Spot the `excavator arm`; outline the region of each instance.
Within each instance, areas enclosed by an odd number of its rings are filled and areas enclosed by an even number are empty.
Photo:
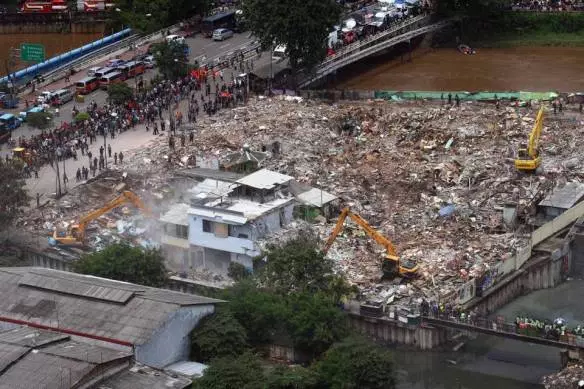
[[[375,229],[364,219],[360,216],[351,212],[349,208],[344,208],[341,213],[335,226],[325,244],[323,251],[326,254],[343,228],[345,220],[348,217],[363,229],[367,234],[369,236],[386,249],[386,261],[384,261],[382,268],[384,270],[384,274],[395,272],[395,267],[401,275],[410,276],[415,275],[417,271],[417,264],[411,261],[401,264],[400,259],[397,254],[396,249],[392,242]]]
[[[529,138],[528,149],[528,153],[530,157],[534,158],[538,158],[538,150],[539,142],[543,125],[544,110],[542,106],[538,112],[534,126]]]
[[[85,238],[85,231],[89,223],[94,220],[113,209],[127,202],[130,202],[149,216],[152,214],[150,210],[137,195],[130,191],[124,191],[122,194],[112,200],[102,207],[89,213],[81,218],[77,226],[73,226],[72,230],[69,235],[71,236],[75,235],[76,240],[83,242]]]

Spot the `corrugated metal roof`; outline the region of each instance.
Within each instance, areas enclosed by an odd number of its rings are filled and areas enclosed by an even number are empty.
[[[120,303],[126,303],[134,294],[134,292],[117,288],[107,287],[79,281],[80,280],[71,280],[32,273],[23,275],[25,276],[19,281],[19,285],[29,286],[47,290],[75,295],[88,298]]]
[[[145,367],[140,368],[133,368],[129,370],[126,370],[108,379],[98,386],[110,389],[181,389],[190,388],[192,381],[184,377],[172,377],[157,370]]]
[[[26,354],[29,350],[28,348],[20,346],[7,344],[0,344],[0,372],[4,371],[7,367],[16,361],[21,357]]]
[[[42,330],[30,327],[20,326],[13,329],[6,330],[0,333],[0,342],[29,347],[40,347],[52,343],[64,340],[69,339],[68,335],[50,331]]]
[[[51,345],[42,349],[43,353],[56,356],[73,359],[96,364],[108,363],[112,361],[132,356],[132,353],[93,345],[88,343],[83,343],[75,341],[69,341]]]
[[[6,370],[0,377],[0,388],[5,389],[29,388],[42,389],[54,389],[71,388],[94,369],[94,365],[89,363],[45,354],[41,352],[37,352],[33,351]]]
[[[584,197],[584,184],[575,182],[570,182],[560,187],[557,187],[542,200],[539,204],[541,206],[551,207],[564,209],[568,209],[572,207]]]
[[[338,197],[332,194],[317,188],[313,188],[305,192],[301,193],[296,196],[297,199],[304,204],[316,207],[321,207],[326,204],[337,199]]]
[[[134,344],[143,344],[182,306],[214,304],[221,301],[203,297],[88,276],[48,269],[21,267],[23,268],[4,268],[0,269],[0,312],[0,316],[53,327],[73,330],[83,333],[105,337],[128,342]],[[63,281],[93,285],[97,290],[88,290],[86,295],[79,293],[74,284],[72,294],[60,287],[50,290],[28,285],[19,285],[20,281],[28,274],[44,277],[47,285]],[[114,294],[124,291],[133,292],[134,296],[124,303],[115,302],[111,299],[95,299],[90,296],[110,296],[110,292]],[[109,288],[109,292],[103,292]]]
[[[272,189],[279,185],[286,183],[294,179],[293,177],[276,172],[266,169],[261,169],[236,181],[242,185],[258,189]]]

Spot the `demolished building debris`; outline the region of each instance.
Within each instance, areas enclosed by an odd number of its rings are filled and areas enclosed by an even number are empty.
[[[257,161],[257,165],[294,178],[298,183],[318,187],[340,198],[339,207],[348,205],[396,243],[401,257],[416,259],[420,265],[420,278],[406,285],[399,285],[399,280],[379,282],[379,261],[384,253],[357,229],[349,227],[328,252],[350,281],[359,286],[366,297],[401,298],[402,303],[414,303],[423,297],[431,299],[451,297],[459,287],[510,257],[525,244],[530,226],[505,222],[503,210],[516,207],[518,217],[523,217],[521,211],[530,206],[532,200],[561,181],[580,181],[584,176],[581,153],[581,122],[557,120],[552,116],[545,122],[540,144],[544,175],[521,175],[513,167],[514,154],[530,129],[537,108],[513,107],[497,110],[494,105],[470,102],[457,108],[430,102],[359,102],[334,105],[285,97],[277,98],[257,98],[244,107],[221,111],[215,116],[201,118],[197,125],[195,143],[170,150],[164,137],[153,140],[150,147],[126,151],[124,168],[129,170],[126,184],[134,191],[147,191],[163,208],[179,201],[178,171],[187,168],[217,166],[246,145],[252,150],[265,150],[267,157]],[[79,212],[73,194],[48,205],[42,218],[23,218],[20,224],[44,233],[59,219],[70,219],[73,213],[65,204]],[[324,241],[334,224],[321,222],[310,226]],[[122,182],[119,172],[111,172],[95,180],[104,183],[117,174],[109,189]],[[319,204],[319,192],[304,195],[304,202]],[[103,197],[89,195],[90,200],[99,205]],[[305,228],[304,223],[291,223],[288,228]],[[277,143],[277,154],[264,146]]]

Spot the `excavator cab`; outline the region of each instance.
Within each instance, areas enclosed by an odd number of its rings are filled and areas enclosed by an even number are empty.
[[[518,149],[517,158],[514,162],[516,169],[522,172],[536,172],[540,166],[541,160],[538,147],[542,129],[543,127],[544,109],[542,105],[537,115],[532,131],[529,136],[528,143],[522,147]]]

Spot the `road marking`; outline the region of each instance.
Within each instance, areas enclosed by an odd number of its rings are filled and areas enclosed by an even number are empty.
[[[226,48],[230,46],[232,46],[228,43],[223,45],[222,45],[218,48],[222,49]]]

